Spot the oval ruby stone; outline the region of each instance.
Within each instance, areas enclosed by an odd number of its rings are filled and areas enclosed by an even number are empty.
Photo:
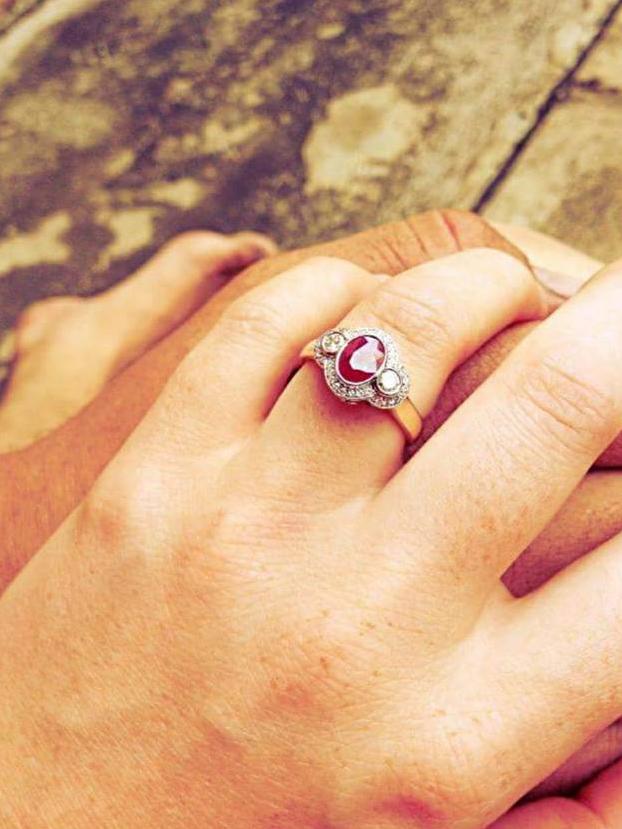
[[[351,384],[359,384],[369,381],[380,371],[384,364],[386,356],[385,346],[376,336],[363,335],[355,337],[347,343],[340,353],[337,363],[337,369],[339,374],[344,381]]]

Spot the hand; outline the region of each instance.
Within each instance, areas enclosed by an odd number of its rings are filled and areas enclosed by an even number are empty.
[[[76,414],[95,397],[110,380],[180,325],[218,291],[229,277],[277,249],[267,238],[254,233],[242,233],[230,236],[207,232],[188,233],[165,246],[148,264],[109,290],[89,298],[73,296],[56,297],[33,303],[18,319],[15,330],[15,355],[6,388],[0,388],[0,454],[28,447]]]
[[[306,365],[284,389],[297,353],[307,340],[345,315],[350,325],[379,324],[397,338],[425,416],[453,368],[514,320],[541,316],[544,300],[528,269],[504,254],[476,251],[416,268],[388,282],[343,262],[311,260],[234,303],[175,374],[157,405],[104,473],[91,494],[17,579],[0,604],[2,686],[0,690],[1,774],[5,822],[37,829],[71,829],[120,823],[125,827],[266,827],[386,829],[401,827],[479,827],[495,818],[622,712],[619,662],[622,544],[615,540],[525,599],[511,599],[499,577],[558,510],[622,425],[622,388],[620,384],[622,272],[614,267],[540,326],[402,469],[402,436],[390,416],[371,409],[345,407],[330,396],[315,365]]]
[[[3,457],[0,467],[0,522],[12,528],[11,536],[5,539],[0,566],[0,591],[87,492],[95,478],[149,406],[166,378],[189,348],[208,332],[225,308],[248,289],[316,253],[338,255],[367,267],[396,272],[399,268],[460,249],[481,245],[522,254],[476,215],[454,211],[434,211],[306,250],[276,256],[240,275],[191,319],[108,386],[96,403],[48,439],[27,451]],[[554,519],[506,573],[505,582],[514,594],[522,595],[544,583],[546,579],[622,529],[622,476],[617,472],[592,472]],[[532,323],[522,323],[498,335],[451,376],[435,408],[426,420],[425,439],[480,385],[530,330]],[[600,264],[548,237],[520,228],[503,226],[498,229],[536,263],[569,275],[575,282],[561,287],[568,295],[597,269]],[[622,755],[622,726],[616,725],[597,737],[537,789],[541,794],[571,790]],[[207,233],[204,240],[197,237],[180,237],[165,253],[176,258],[176,271],[207,274],[211,266]],[[599,462],[618,466],[622,460],[622,441],[618,440]],[[161,257],[157,257],[144,269],[152,281],[162,280]]]
[[[482,246],[506,251],[520,257],[520,251],[478,216],[458,211],[431,211],[312,248],[282,254],[248,269],[223,289],[195,315],[106,386],[97,401],[46,439],[19,453],[2,456],[0,466],[0,524],[11,527],[11,535],[5,539],[0,562],[0,593],[87,492],[96,478],[152,404],[164,382],[190,348],[209,331],[225,308],[245,291],[313,255],[339,256],[368,269],[390,273],[461,250]],[[619,492],[609,477],[579,500],[573,513],[564,516],[566,531],[556,534],[553,545],[542,544],[526,572],[528,584],[547,576],[539,568],[548,560],[573,559],[622,528]],[[457,402],[467,397],[511,351],[525,333],[525,327],[516,326],[497,337],[471,358],[449,383],[428,423],[433,428],[443,422]],[[549,238],[522,229],[502,227],[503,233],[535,255],[537,263],[577,275],[576,286],[586,279],[599,264]],[[171,251],[177,259],[176,271],[210,272],[211,258],[200,257],[196,241],[183,236],[175,242]],[[611,466],[622,465],[622,438],[600,461]],[[152,279],[160,279],[158,256],[147,266]],[[533,578],[527,571],[536,566]],[[516,585],[523,590],[525,582]]]

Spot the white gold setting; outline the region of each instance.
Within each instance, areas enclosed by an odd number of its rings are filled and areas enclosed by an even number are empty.
[[[410,378],[400,359],[397,347],[391,335],[381,329],[371,328],[349,329],[341,328],[327,331],[314,342],[314,360],[322,367],[327,384],[333,393],[342,401],[353,404],[365,402],[379,409],[391,409],[397,407],[407,399],[410,389]],[[372,337],[379,341],[384,349],[384,358],[381,364],[369,379],[356,382],[345,380],[339,371],[338,367],[342,353],[353,340],[360,337]]]
[[[345,343],[344,335],[339,331],[330,331],[321,338],[320,346],[323,353],[327,355],[336,355]]]

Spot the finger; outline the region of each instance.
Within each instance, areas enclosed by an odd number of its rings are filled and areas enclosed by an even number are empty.
[[[461,404],[504,363],[514,350],[538,325],[533,322],[522,322],[504,331],[484,346],[479,352],[457,369],[449,379],[440,396],[434,409],[425,420],[422,434],[412,448],[413,453],[426,443]],[[619,435],[597,460],[595,465],[602,468],[615,468],[622,467],[622,435]]]
[[[566,798],[549,798],[544,801],[526,804],[515,809],[491,825],[488,829],[616,829],[616,824],[604,824],[599,815],[593,812],[582,803]]]
[[[590,472],[553,520],[504,575],[503,581],[514,596],[523,596],[539,587],[568,565],[590,552],[622,531],[622,476],[618,471]],[[540,796],[576,790],[578,784],[593,777],[599,771],[622,757],[622,725],[613,725],[584,746],[550,777],[538,786],[534,794]],[[543,619],[539,634],[543,643],[548,644],[552,660],[556,653],[556,642],[552,639],[547,620]],[[586,617],[583,624],[590,625],[590,618]]]
[[[590,472],[548,525],[532,543],[510,567],[503,576],[503,581],[514,596],[523,596],[536,589],[570,564],[587,554],[622,531],[622,473],[611,470]]]
[[[515,254],[518,250],[531,263],[540,282],[551,294],[551,301],[554,302],[554,295],[569,297],[573,295],[603,267],[604,263],[548,235],[540,233],[530,228],[490,221],[487,244],[498,249],[503,249],[492,235],[494,231],[508,243],[507,252]],[[486,345],[455,373],[442,393],[437,406],[426,421],[420,444],[424,443],[442,424],[456,407],[472,393],[505,359],[534,326],[530,323],[523,323],[505,331]],[[412,224],[421,225],[420,236],[426,238],[429,223],[442,221],[456,231],[456,237],[463,250],[475,242],[478,231],[472,216],[455,211],[436,212],[415,217]],[[622,434],[596,461],[596,466],[614,468],[622,467]],[[390,268],[383,269],[391,273]]]
[[[543,234],[527,227],[495,222],[490,224],[505,238],[512,243],[525,254],[536,269],[545,269],[545,284],[555,292],[567,297],[571,296],[604,266],[604,263],[548,235]],[[555,275],[547,279],[548,273]]]
[[[489,225],[512,245],[528,257],[541,284],[553,294],[569,297],[575,294],[605,264],[549,236],[525,227],[494,222]],[[474,391],[504,360],[533,327],[531,323],[524,323],[504,332],[488,344],[452,376],[431,416],[427,419],[419,443],[423,444],[442,424],[456,407]],[[598,467],[622,467],[622,435],[597,460]]]
[[[243,440],[261,424],[296,364],[302,347],[319,331],[332,325],[369,292],[388,277],[371,274],[341,259],[313,258],[246,294],[228,308],[205,339],[185,358],[171,379],[160,400],[148,425],[153,441],[168,451],[171,445],[178,456],[188,452],[200,454],[215,446],[221,446]]]
[[[425,264],[392,278],[363,300],[339,325],[354,330],[364,327],[379,328],[393,337],[403,362],[412,377],[411,397],[423,417],[431,411],[445,382],[454,369],[500,330],[516,320],[542,315],[545,311],[544,296],[531,272],[518,260],[503,253],[486,250],[474,250]],[[347,406],[332,395],[318,366],[310,363],[303,367],[284,393],[268,419],[261,436],[275,465],[279,469],[279,452],[291,458],[291,445],[296,447],[295,464],[290,462],[287,467],[293,480],[281,478],[277,484],[291,491],[292,485],[308,493],[312,481],[322,479],[325,498],[333,498],[335,488],[344,493],[359,492],[382,485],[402,462],[405,435],[390,414],[367,405]]]
[[[594,781],[583,788],[579,793],[578,798],[581,803],[594,814],[598,816],[604,824],[604,829],[616,829],[622,825],[622,763],[618,763],[614,766],[602,772]],[[600,825],[597,829],[603,829]]]
[[[102,328],[114,324],[114,341],[120,344],[116,368],[120,370],[180,324],[215,293],[235,273],[276,252],[275,244],[266,237],[256,233],[242,233],[230,236],[209,232],[196,231],[181,235],[170,242],[151,260],[133,275],[93,300],[97,307]]]
[[[519,806],[493,824],[489,829],[618,829],[622,824],[622,763],[618,763],[603,771],[591,782],[580,790],[572,797],[549,797]]]
[[[513,353],[501,369],[480,388],[389,485],[378,501],[381,514],[391,514],[391,504],[400,504],[409,498],[418,505],[416,525],[413,512],[392,510],[395,519],[391,534],[407,554],[416,539],[425,539],[429,555],[418,556],[423,565],[432,567],[440,578],[465,591],[464,599],[478,592],[483,596],[496,585],[499,577],[556,514],[597,457],[622,428],[622,386],[618,374],[622,354],[622,333],[619,327],[619,309],[622,305],[622,271],[619,265],[609,269],[539,326]],[[436,505],[450,502],[457,520],[447,524]],[[465,578],[456,586],[454,572],[464,572]]]
[[[559,574],[543,587],[513,605],[498,630],[498,663],[495,668],[503,678],[504,699],[501,704],[509,713],[510,725],[528,740],[535,739],[534,766],[550,773],[602,729],[614,722],[622,710],[622,667],[619,656],[622,637],[622,537],[615,537],[589,556]],[[619,757],[619,740],[616,747]]]
[[[181,326],[161,341],[106,386],[93,404],[46,439],[18,456],[4,456],[0,473],[8,491],[26,487],[30,493],[29,504],[18,498],[18,511],[11,499],[1,511],[4,521],[12,521],[15,531],[7,542],[0,564],[0,592],[89,490],[97,476],[126,440],[159,396],[166,381],[186,354],[210,331],[230,303],[257,285],[315,255],[340,256],[369,271],[397,273],[429,259],[451,254],[467,248],[486,246],[505,251],[524,260],[521,253],[476,214],[457,211],[432,211],[371,229],[342,240],[330,242],[295,252],[284,253],[259,261],[232,280]],[[63,488],[50,487],[49,478],[56,479],[58,470],[62,470]],[[45,469],[47,474],[32,477],[31,469]],[[46,504],[46,509],[32,510],[29,505]]]
[[[274,250],[272,243],[264,237],[248,233],[230,237],[208,232],[193,232],[177,237],[136,273],[106,292],[90,298],[62,297],[45,300],[29,307],[20,318],[17,330],[17,351],[9,382],[0,402],[0,452],[24,448],[59,426],[87,405],[119,371],[135,360],[178,325],[219,289],[231,271],[246,267]]]
[[[574,794],[585,781],[594,780],[597,774],[610,767],[622,758],[622,721],[616,722],[589,740],[567,761],[533,789],[528,794],[529,799],[534,800],[549,796],[553,794]]]

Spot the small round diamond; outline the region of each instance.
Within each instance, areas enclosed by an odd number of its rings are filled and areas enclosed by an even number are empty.
[[[320,346],[323,352],[327,354],[336,354],[345,342],[344,336],[339,332],[330,332],[324,336],[321,341]]]
[[[397,392],[401,385],[401,379],[398,373],[392,369],[385,369],[379,376],[376,382],[379,391],[386,396],[391,396]]]

